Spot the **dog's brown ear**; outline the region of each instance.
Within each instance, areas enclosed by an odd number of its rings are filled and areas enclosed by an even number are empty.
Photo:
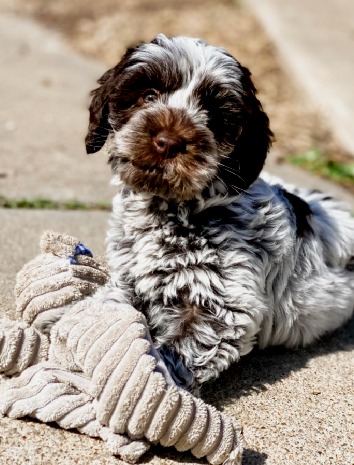
[[[240,165],[246,189],[254,182],[259,175],[263,167],[269,150],[273,140],[273,134],[269,125],[269,119],[256,95],[257,92],[251,80],[251,73],[245,68],[243,68],[244,78],[244,82],[243,86],[246,91],[244,97],[244,104],[246,109],[242,131],[236,143],[235,151]]]
[[[87,154],[95,153],[103,147],[108,136],[112,129],[109,119],[109,97],[115,93],[120,81],[120,77],[122,73],[127,67],[133,54],[141,44],[134,47],[129,48],[119,63],[114,67],[105,72],[98,82],[101,86],[91,92],[92,100],[89,109],[90,115],[88,133],[85,139]]]
[[[89,121],[88,133],[85,139],[86,149],[87,154],[95,153],[101,149],[105,143],[109,133],[112,129],[108,119],[109,114],[108,99],[112,82],[115,72],[115,68],[112,68],[105,73],[98,81],[100,87],[91,91],[92,100],[89,109],[90,114]]]
[[[235,144],[235,148],[232,154],[223,160],[223,165],[224,169],[222,175],[223,180],[229,185],[233,185],[245,191],[258,177],[262,169],[273,140],[273,134],[269,126],[269,120],[267,115],[264,111],[260,102],[256,97],[257,91],[251,79],[251,73],[247,68],[240,66],[242,72],[241,81],[243,92],[242,96],[243,106],[243,111],[241,117],[241,125],[239,134]]]

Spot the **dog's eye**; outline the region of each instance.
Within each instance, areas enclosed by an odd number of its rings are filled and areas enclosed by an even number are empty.
[[[156,101],[159,95],[158,91],[154,89],[150,89],[146,91],[145,91],[139,100],[139,104],[148,103],[152,103]]]

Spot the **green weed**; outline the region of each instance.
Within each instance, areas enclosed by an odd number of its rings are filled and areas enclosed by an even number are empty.
[[[324,177],[348,187],[354,187],[354,162],[345,162],[329,159],[322,154],[321,154],[319,150],[314,149],[306,152],[287,157],[287,160],[291,163],[307,170],[313,173]]]
[[[57,210],[81,210],[92,211],[96,210],[103,211],[111,211],[111,206],[110,202],[98,202],[94,203],[86,202],[82,202],[74,200],[68,201],[56,201],[49,199],[38,198],[36,199],[9,199],[3,196],[0,196],[0,208],[17,209],[21,208],[24,209],[34,209]]]

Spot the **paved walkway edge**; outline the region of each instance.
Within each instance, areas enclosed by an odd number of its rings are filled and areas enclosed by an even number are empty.
[[[254,12],[277,47],[288,73],[305,93],[305,97],[310,99],[328,121],[339,143],[354,156],[354,89],[353,85],[354,67],[354,35],[353,30],[354,2],[350,0],[328,0],[324,2],[320,0],[253,0],[241,0],[243,4]]]

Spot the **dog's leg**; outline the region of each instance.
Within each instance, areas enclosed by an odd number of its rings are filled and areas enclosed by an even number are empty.
[[[278,324],[273,330],[270,344],[283,344],[289,348],[308,345],[325,334],[333,331],[341,326],[352,316],[354,307],[354,273],[346,270],[338,269],[328,269],[327,272],[318,274],[310,279],[302,281],[301,290],[292,296],[297,307],[292,307],[289,303],[288,329],[284,330],[286,324]]]
[[[217,348],[215,355],[211,361],[204,367],[199,368],[195,371],[194,375],[195,383],[200,385],[210,380],[217,378],[220,374],[224,370],[228,369],[231,364],[238,361],[240,357],[239,349],[226,342],[222,342]]]

